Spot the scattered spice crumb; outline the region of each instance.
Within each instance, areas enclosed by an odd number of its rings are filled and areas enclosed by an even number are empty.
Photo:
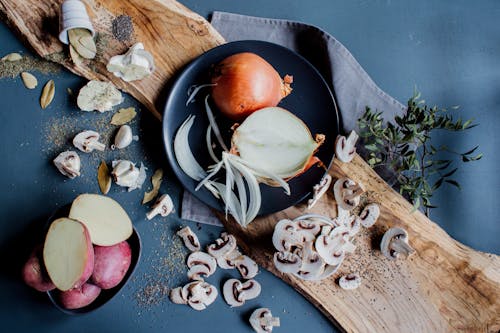
[[[25,54],[20,60],[14,61],[5,61],[7,60],[0,61],[0,78],[13,78],[19,75],[23,72],[28,72],[37,71],[44,74],[48,74],[55,73],[59,72],[61,67],[56,63],[39,58],[32,57]]]
[[[124,42],[129,41],[134,31],[132,21],[130,17],[126,15],[119,15],[119,16],[115,18],[112,22],[112,31],[114,38],[121,42]]]

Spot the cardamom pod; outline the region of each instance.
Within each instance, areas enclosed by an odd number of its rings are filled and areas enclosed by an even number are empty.
[[[55,93],[55,85],[53,80],[49,80],[45,85],[43,88],[42,93],[40,99],[40,104],[42,108],[43,109],[47,108],[47,107],[52,101],[54,97]]]
[[[26,72],[22,72],[21,75],[22,80],[26,88],[31,89],[35,89],[38,84],[38,82],[35,76],[30,73]]]
[[[21,60],[22,59],[22,55],[18,53],[10,53],[1,58],[2,61],[8,61],[12,62]]]

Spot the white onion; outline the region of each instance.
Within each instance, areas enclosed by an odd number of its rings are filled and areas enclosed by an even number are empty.
[[[195,116],[191,114],[183,123],[178,130],[175,137],[174,142],[174,152],[178,163],[181,169],[191,178],[195,180],[199,180],[203,179],[206,175],[206,173],[194,157],[190,148],[188,139],[191,128],[194,122]]]

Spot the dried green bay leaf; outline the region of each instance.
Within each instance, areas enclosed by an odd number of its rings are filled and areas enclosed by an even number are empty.
[[[30,73],[26,72],[22,72],[21,75],[22,80],[26,88],[31,89],[35,89],[38,84],[38,82],[35,76]]]
[[[118,110],[113,116],[110,123],[113,125],[121,126],[129,122],[133,119],[134,119],[137,113],[136,112],[134,107],[130,107],[128,108],[123,108]]]
[[[18,61],[22,59],[22,55],[18,53],[10,53],[1,58],[2,61],[12,61],[10,62]]]
[[[101,161],[101,162],[98,168],[97,179],[98,177],[98,182],[100,189],[103,194],[107,194],[110,190],[112,181],[108,166],[107,165],[105,161]]]
[[[42,93],[40,99],[40,104],[43,110],[44,109],[52,102],[55,94],[55,85],[53,80],[49,80],[45,85],[42,91]]]
[[[158,195],[159,191],[163,178],[163,170],[161,169],[157,169],[153,175],[151,179],[153,187],[151,191],[147,192],[144,193],[144,197],[141,204],[145,204],[151,201]]]
[[[68,35],[69,41],[71,45],[78,54],[82,57],[88,59],[93,59],[96,55],[97,50],[96,49],[96,45],[91,33],[89,30],[81,28],[75,28],[68,31]]]

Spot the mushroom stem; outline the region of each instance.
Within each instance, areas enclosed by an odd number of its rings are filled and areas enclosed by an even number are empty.
[[[360,184],[356,184],[356,185],[349,189],[350,190],[345,192],[347,192],[344,196],[344,200],[350,200],[364,193],[364,190],[358,185]]]
[[[266,316],[261,319],[261,324],[264,326],[272,326],[279,327],[280,325],[280,318],[278,317],[268,317]]]
[[[403,255],[407,257],[416,251],[406,242],[403,239],[399,238],[395,238],[390,244],[390,249],[395,252]]]
[[[97,141],[90,141],[87,146],[92,149],[95,149],[99,151],[105,151],[105,144],[102,143]]]

